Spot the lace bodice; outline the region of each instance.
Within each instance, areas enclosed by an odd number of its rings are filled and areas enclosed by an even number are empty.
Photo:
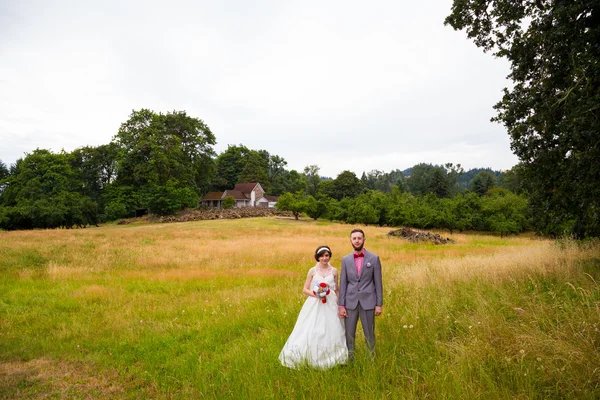
[[[325,282],[329,286],[331,290],[335,290],[337,289],[335,280],[336,272],[335,268],[332,268],[332,269],[331,273],[330,273],[324,277],[320,275],[318,269],[315,268],[313,272],[314,272],[311,283],[311,288],[316,285],[317,285],[321,282]]]

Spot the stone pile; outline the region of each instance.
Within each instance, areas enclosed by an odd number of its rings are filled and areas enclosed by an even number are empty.
[[[253,217],[263,217],[276,216],[293,217],[292,213],[287,211],[279,211],[275,209],[254,207],[245,207],[247,208],[227,209],[190,209],[182,211],[176,215],[168,216],[151,216],[150,220],[154,222],[161,222],[165,223],[170,222],[184,222],[200,220],[229,219],[233,219]]]
[[[399,229],[388,232],[388,236],[398,237],[414,242],[431,242],[435,244],[439,244],[456,243],[453,239],[441,237],[439,234],[435,234],[430,232],[421,232],[413,230],[412,229],[403,227]]]

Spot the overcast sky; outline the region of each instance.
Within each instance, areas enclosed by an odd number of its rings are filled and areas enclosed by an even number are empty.
[[[403,1],[188,1],[68,0],[60,1],[0,0],[0,160],[8,165],[36,148],[71,151],[79,146],[108,144],[134,109],[148,108],[156,112],[183,111],[206,122],[217,138],[216,153],[239,143],[256,150],[264,149],[287,160],[289,169],[301,171],[306,165],[317,164],[324,176],[336,177],[343,170],[353,171],[360,177],[362,171],[404,169],[421,162],[462,164],[465,169],[480,167],[507,170],[518,162],[510,149],[509,138],[503,126],[489,121],[508,81],[508,62],[483,53],[464,34],[442,24],[450,12],[452,0]]]

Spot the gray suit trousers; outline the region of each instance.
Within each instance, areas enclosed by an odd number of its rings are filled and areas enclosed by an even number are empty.
[[[375,328],[375,309],[364,310],[359,303],[355,309],[346,309],[347,315],[345,319],[346,339],[347,347],[351,357],[353,357],[355,346],[355,338],[358,320],[360,318],[368,349],[373,357],[375,353],[375,336],[374,332]]]

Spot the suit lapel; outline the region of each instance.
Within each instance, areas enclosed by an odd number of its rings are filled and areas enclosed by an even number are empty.
[[[353,253],[352,252],[348,258],[348,262],[347,265],[348,269],[347,274],[349,274],[350,273],[352,277],[356,280],[359,278],[356,270],[356,266],[354,262],[354,260]]]

